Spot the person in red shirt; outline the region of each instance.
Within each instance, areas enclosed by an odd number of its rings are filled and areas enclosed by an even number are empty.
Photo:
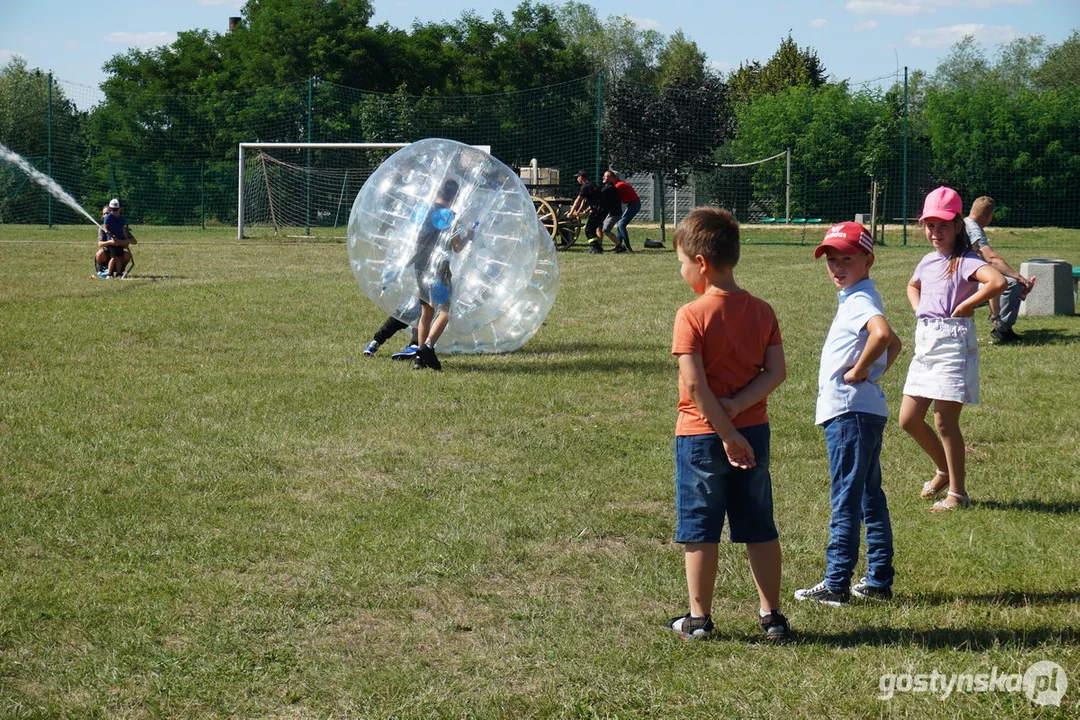
[[[641,208],[641,201],[639,195],[629,183],[621,180],[616,172],[609,169],[605,174],[604,179],[605,184],[610,181],[618,191],[623,205],[623,211],[620,219],[617,224],[616,235],[622,246],[628,250],[632,250],[629,240],[627,226],[639,212]]]

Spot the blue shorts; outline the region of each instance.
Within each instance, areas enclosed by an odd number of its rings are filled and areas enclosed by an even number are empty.
[[[756,543],[769,542],[779,537],[774,521],[769,461],[770,429],[768,423],[739,429],[754,450],[756,466],[745,471],[730,465],[721,440],[716,434],[677,436],[675,443],[675,481],[677,521],[675,539],[677,543],[720,542],[725,514],[728,518],[730,541],[737,543]]]

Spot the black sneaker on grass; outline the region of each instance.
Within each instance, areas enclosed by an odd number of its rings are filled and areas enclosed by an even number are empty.
[[[1021,336],[1010,329],[1005,330],[1001,330],[1000,327],[997,327],[991,331],[991,337],[997,345],[1017,343],[1022,341],[1022,336]]]
[[[851,594],[861,599],[882,602],[890,601],[892,598],[892,592],[890,587],[878,587],[867,584],[867,578],[863,577],[859,582],[852,586],[851,590]]]
[[[840,593],[832,591],[823,581],[817,585],[811,588],[800,589],[795,591],[794,596],[796,600],[811,600],[819,603],[836,607],[842,606],[847,604],[850,597],[847,591]]]
[[[779,641],[789,639],[794,634],[787,619],[779,610],[775,610],[765,616],[760,618],[759,622],[767,640],[774,641]]]
[[[714,625],[709,614],[703,617],[694,617],[689,613],[683,616],[673,618],[666,623],[665,628],[685,639],[695,639],[706,640],[711,638]]]
[[[433,347],[425,343],[417,348],[416,358],[414,362],[414,369],[421,369],[425,367],[437,371],[441,370],[441,363],[437,357]]]

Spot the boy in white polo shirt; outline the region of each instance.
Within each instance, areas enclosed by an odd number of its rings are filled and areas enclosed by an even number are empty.
[[[886,499],[881,484],[880,451],[888,412],[885,396],[878,382],[900,353],[901,342],[885,319],[882,300],[868,274],[874,260],[872,238],[860,223],[847,222],[832,226],[815,252],[815,259],[826,254],[828,275],[839,289],[839,308],[822,349],[815,422],[824,427],[831,472],[831,520],[824,581],[814,587],[795,591],[795,598],[836,606],[846,604],[851,594],[864,599],[890,600],[894,572],[892,530]],[[852,587],[851,582],[859,553],[862,522],[866,525],[867,575]]]

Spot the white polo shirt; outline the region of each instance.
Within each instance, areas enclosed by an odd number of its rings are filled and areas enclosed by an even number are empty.
[[[888,413],[885,395],[877,382],[886,369],[886,352],[871,365],[868,379],[851,386],[843,380],[844,374],[854,366],[865,348],[869,334],[866,325],[876,315],[884,316],[883,304],[872,279],[868,278],[838,293],[839,307],[823,347],[820,362],[815,423],[820,425],[835,417],[848,412],[863,412],[887,417]]]

